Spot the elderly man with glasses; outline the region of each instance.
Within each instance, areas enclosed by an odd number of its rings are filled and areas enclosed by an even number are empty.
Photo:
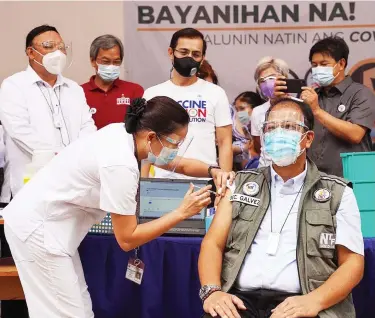
[[[239,172],[232,187],[228,189],[225,198],[221,200],[211,226],[202,243],[199,261],[199,273],[202,286],[200,294],[207,317],[246,318],[294,318],[309,317],[356,318],[350,291],[361,281],[364,269],[364,250],[359,211],[353,191],[346,180],[320,172],[312,161],[307,158],[306,150],[310,148],[314,138],[314,118],[311,108],[305,103],[286,98],[275,102],[267,112],[262,129],[264,150],[272,160],[272,166]]]
[[[125,81],[119,79],[121,67],[124,55],[124,50],[123,45],[117,37],[108,34],[97,37],[92,43],[90,49],[90,58],[91,64],[94,69],[96,74],[91,77],[89,82],[82,85],[94,120],[97,127],[99,129],[109,124],[114,123],[123,122],[126,113],[126,109],[133,99],[142,97],[144,90],[140,85],[131,82]]]

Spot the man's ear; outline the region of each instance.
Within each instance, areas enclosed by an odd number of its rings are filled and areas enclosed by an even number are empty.
[[[340,71],[344,71],[346,66],[346,61],[343,57],[338,63],[340,68]]]
[[[96,68],[97,66],[96,61],[94,59],[90,59],[90,60],[92,67]]]
[[[172,48],[170,46],[168,49],[168,55],[171,61],[173,62],[174,58],[174,52]]]
[[[27,47],[29,48],[26,48],[25,52],[29,59],[34,60],[35,58],[35,52],[31,47]]]
[[[313,131],[308,131],[306,135],[306,147],[307,149],[310,148],[314,139],[315,135]]]

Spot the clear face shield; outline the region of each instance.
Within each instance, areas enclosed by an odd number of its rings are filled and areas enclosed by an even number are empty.
[[[288,108],[284,109],[281,108],[276,110],[271,111],[262,127],[262,138],[264,151],[272,160],[277,166],[287,166],[295,163],[298,158],[305,150],[305,148],[301,149],[301,143],[306,136],[308,130],[309,130],[305,123],[303,114],[299,111]]]
[[[188,149],[194,137],[187,136],[181,140],[177,140],[165,135],[159,134],[157,138],[162,148],[157,156],[154,151],[153,146],[149,142],[148,157],[145,162],[150,163],[157,167],[165,169],[169,171],[168,175],[172,174],[175,170]]]
[[[181,142],[179,144],[178,149],[177,147],[178,152],[175,157],[168,165],[168,172],[166,176],[167,177],[172,175],[176,170],[176,169],[185,155],[194,139],[194,136],[191,136],[187,135],[185,139]]]
[[[45,41],[41,42],[33,43],[32,48],[32,49],[38,53],[43,56],[43,59],[47,56],[48,59],[48,56],[56,55],[56,52],[59,51],[65,55],[64,67],[62,68],[65,69],[70,68],[73,62],[73,57],[72,44],[71,42],[55,41]],[[55,58],[56,61],[61,60],[56,58]],[[54,59],[54,57],[51,58]]]

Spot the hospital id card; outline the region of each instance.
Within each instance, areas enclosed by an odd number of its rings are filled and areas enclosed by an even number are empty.
[[[271,232],[269,235],[268,239],[267,250],[266,252],[267,254],[272,256],[276,255],[278,249],[280,238],[280,233]]]
[[[125,277],[131,281],[132,281],[139,285],[141,284],[143,276],[145,264],[139,259],[130,258],[127,267],[126,275]]]

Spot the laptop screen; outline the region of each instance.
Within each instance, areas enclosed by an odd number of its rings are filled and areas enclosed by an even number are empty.
[[[165,179],[142,179],[140,183],[140,217],[145,218],[158,218],[174,210],[179,207],[189,187],[190,182],[191,182],[200,187],[207,185],[208,181],[204,180],[190,180],[182,179],[178,180],[174,179],[173,180]],[[200,213],[192,217],[191,219],[201,220],[205,218],[206,207]],[[198,189],[195,189],[196,192]]]

